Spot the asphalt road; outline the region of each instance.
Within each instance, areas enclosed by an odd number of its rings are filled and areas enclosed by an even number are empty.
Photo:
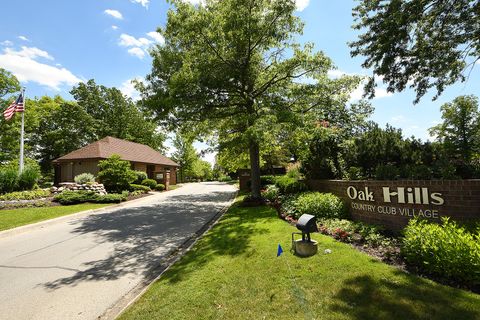
[[[235,191],[234,186],[213,182],[188,184],[179,189],[147,197],[132,204],[126,203],[124,208],[108,209],[106,213],[98,213],[80,217],[74,217],[5,237],[0,237],[0,319],[96,319],[139,284],[157,267],[168,254],[205,225],[218,211],[227,206]]]

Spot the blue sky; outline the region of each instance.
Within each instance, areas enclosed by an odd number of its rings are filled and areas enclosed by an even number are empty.
[[[146,51],[149,46],[162,41],[161,36],[155,32],[157,27],[165,25],[168,6],[165,0],[91,0],[73,1],[51,0],[18,0],[2,2],[2,12],[9,12],[0,18],[0,67],[12,71],[27,88],[27,97],[59,94],[69,99],[70,88],[79,81],[94,78],[98,84],[118,87],[127,95],[136,96],[129,80],[143,77],[150,71],[151,59]],[[334,61],[338,69],[332,75],[343,73],[369,75],[368,70],[361,69],[362,58],[351,58],[347,42],[355,40],[355,33],[351,28],[352,21],[351,10],[356,1],[297,0],[297,13],[305,22],[304,34],[299,38],[300,42],[314,42],[316,50],[321,50]],[[389,94],[380,85],[377,97],[371,101],[376,110],[371,119],[383,125],[389,123],[396,127],[402,128],[406,136],[414,135],[424,140],[428,138],[427,129],[440,121],[440,105],[460,95],[476,93],[480,83],[479,67],[473,70],[468,82],[449,87],[437,101],[432,102],[433,91],[424,97],[419,104],[413,106],[414,92],[410,90],[401,93]],[[362,94],[360,89],[354,93],[352,98],[357,98]],[[211,161],[214,156],[210,155],[206,158]],[[187,0],[195,3],[200,0]]]

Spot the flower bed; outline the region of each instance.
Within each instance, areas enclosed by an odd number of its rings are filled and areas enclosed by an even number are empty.
[[[469,231],[452,223],[445,222],[441,225],[424,221],[412,220],[405,230],[405,237],[394,237],[387,233],[382,227],[340,218],[342,214],[339,198],[334,195],[308,192],[289,194],[282,194],[279,187],[268,185],[262,193],[270,205],[276,209],[279,217],[294,225],[302,214],[311,214],[317,217],[319,232],[342,242],[350,244],[356,248],[387,263],[409,271],[424,275],[432,279],[442,283],[480,293],[480,226]]]

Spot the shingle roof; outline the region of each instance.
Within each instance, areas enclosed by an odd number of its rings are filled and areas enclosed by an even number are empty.
[[[167,157],[150,147],[142,144],[141,144],[108,136],[107,137],[65,155],[53,161],[58,162],[82,159],[105,159],[114,154],[118,154],[124,160],[135,162],[173,166],[179,166],[179,165]]]

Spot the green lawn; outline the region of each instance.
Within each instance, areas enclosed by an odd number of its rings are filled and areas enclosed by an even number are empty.
[[[178,262],[165,273],[137,302],[121,315],[121,319],[332,319],[480,319],[480,295],[440,285],[428,280],[407,274],[374,259],[344,244],[316,233],[313,237],[319,241],[319,254],[310,258],[300,258],[290,254],[290,233],[297,230],[276,217],[275,211],[267,207],[255,208],[241,208],[234,205],[217,225]],[[283,246],[285,252],[280,258],[276,257],[278,242]],[[326,248],[333,250],[331,254],[323,254]]]
[[[45,220],[46,220],[62,216],[90,209],[95,209],[105,207],[112,204],[94,204],[86,203],[77,205],[63,206],[44,207],[34,208],[23,208],[8,210],[0,210],[0,231]]]

